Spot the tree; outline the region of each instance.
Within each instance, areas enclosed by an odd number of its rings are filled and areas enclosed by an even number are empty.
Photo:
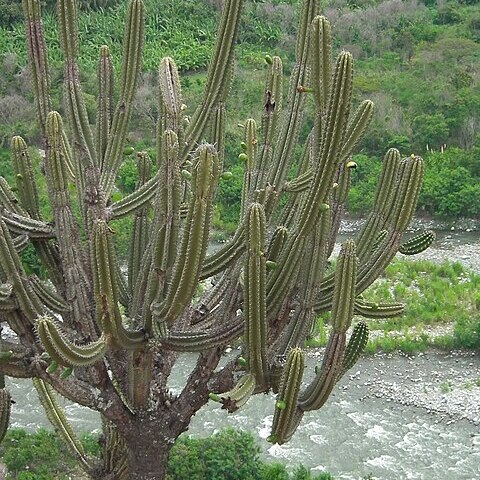
[[[135,191],[114,203],[115,182],[124,156],[133,153],[125,144],[141,62],[144,25],[143,0],[132,0],[128,11],[119,97],[114,107],[112,67],[108,47],[100,46],[98,111],[95,133],[89,124],[78,74],[77,10],[74,0],[58,0],[58,23],[65,60],[65,107],[71,138],[67,136],[61,116],[53,110],[49,95],[48,57],[41,26],[39,0],[23,0],[34,94],[46,152],[44,167],[53,219],[41,218],[37,188],[27,147],[22,137],[12,139],[13,163],[16,175],[16,192],[1,178],[0,257],[0,320],[10,325],[17,338],[1,340],[1,370],[6,376],[31,377],[52,423],[93,478],[164,479],[170,449],[178,436],[187,430],[192,416],[211,399],[232,413],[257,392],[278,391],[271,442],[288,442],[305,412],[322,407],[340,376],[357,361],[368,337],[367,326],[359,321],[346,344],[354,312],[363,316],[386,317],[401,313],[403,306],[370,304],[358,297],[386,267],[399,248],[408,254],[420,250],[431,241],[428,235],[400,244],[414,210],[423,174],[423,159],[413,156],[402,160],[394,148],[386,156],[372,212],[356,240],[345,242],[334,273],[327,272],[327,260],[333,249],[353,167],[351,154],[371,119],[373,104],[365,100],[351,116],[352,56],[343,51],[333,63],[329,20],[317,14],[317,1],[304,0],[295,58],[286,105],[282,101],[282,63],[278,57],[268,57],[261,134],[254,120],[245,121],[241,158],[245,169],[239,226],[232,240],[215,254],[206,255],[216,187],[223,176],[225,102],[233,69],[233,54],[242,0],[226,0],[202,103],[186,122],[177,69],[172,59],[164,58],[159,66],[160,108],[157,131],[157,173],[151,176],[151,161],[145,152],[138,152],[139,182]],[[99,412],[103,420],[103,461],[100,465],[87,458],[55,400],[55,392]],[[321,369],[306,390],[300,390],[304,361],[303,345],[316,314],[332,310],[332,330]],[[134,218],[127,277],[122,272],[113,247],[111,221],[128,215]],[[317,114],[294,179],[287,181],[308,97],[313,97]],[[167,379],[180,352],[198,352],[198,358],[180,394],[175,395],[167,389]],[[27,276],[18,254],[29,242],[34,246],[49,275],[49,283]],[[242,339],[243,352],[216,370],[227,344]],[[7,424],[10,401],[8,392],[2,388],[2,426]],[[214,285],[195,301],[198,282],[214,277]],[[281,209],[279,199],[285,193],[289,198]]]

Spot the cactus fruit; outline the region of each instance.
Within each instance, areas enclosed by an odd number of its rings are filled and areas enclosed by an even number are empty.
[[[234,54],[243,0],[226,0],[200,106],[187,118],[177,66],[171,57],[162,59],[158,69],[159,96],[155,162],[127,142],[143,52],[145,15],[143,0],[130,0],[127,13],[121,73],[116,84],[108,45],[99,46],[96,124],[90,125],[79,72],[78,14],[75,0],[58,0],[60,44],[64,57],[65,126],[49,95],[48,53],[41,22],[40,0],[23,0],[34,99],[46,154],[44,167],[51,215],[44,215],[39,207],[38,188],[26,142],[16,135],[11,142],[15,186],[0,177],[0,322],[9,324],[17,339],[10,341],[0,339],[0,373],[22,377],[34,377],[39,396],[52,422],[91,477],[136,480],[165,478],[167,457],[173,443],[210,397],[229,411],[236,411],[255,393],[277,391],[271,442],[284,443],[292,437],[305,412],[322,408],[341,375],[358,359],[367,338],[366,326],[358,322],[347,345],[347,337],[354,313],[375,319],[401,314],[403,304],[373,304],[359,297],[383,271],[398,251],[415,254],[430,244],[430,233],[401,243],[416,205],[423,174],[423,159],[416,157],[401,158],[397,149],[387,151],[371,214],[355,239],[345,241],[334,272],[327,271],[356,164],[352,155],[372,119],[373,103],[366,99],[352,112],[353,56],[344,50],[334,59],[329,19],[319,15],[319,0],[303,0],[290,83],[284,97],[282,60],[277,56],[266,56],[264,94],[258,99],[260,123],[248,118],[240,126],[243,137],[237,151],[244,170],[239,225],[231,240],[214,253],[207,253],[217,185],[232,176],[224,168],[227,117],[226,102],[234,69]],[[103,461],[94,466],[84,453],[56,403],[54,391],[101,414],[104,438]],[[305,389],[301,385],[304,363],[302,348],[317,314],[332,311],[332,328],[321,367]],[[135,191],[116,201],[113,196],[120,167],[127,157],[137,161],[138,181]],[[133,217],[126,274],[115,249],[113,221],[129,216]],[[167,385],[173,367],[181,352],[194,353],[196,360],[182,390],[173,394]],[[30,244],[35,248],[49,281],[28,276],[19,253]],[[315,108],[310,130],[303,146],[301,135],[309,100]],[[220,362],[229,345],[242,342],[242,353],[236,358]],[[8,405],[2,392],[2,427]],[[296,150],[304,149],[296,166]],[[210,287],[202,292],[204,280]]]

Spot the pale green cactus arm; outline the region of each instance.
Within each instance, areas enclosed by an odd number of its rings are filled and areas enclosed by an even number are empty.
[[[218,156],[212,145],[204,144],[197,149],[192,180],[192,196],[182,234],[181,244],[172,276],[172,280],[164,302],[159,311],[154,313],[160,321],[165,321],[168,325],[172,325],[185,306],[189,303],[193,296],[200,273],[208,242],[208,233],[212,215],[214,187],[215,183],[218,178]]]
[[[142,257],[147,247],[149,239],[148,237],[150,225],[149,216],[149,207],[148,205],[136,210],[130,244],[128,276],[128,289],[130,293],[133,292],[134,285],[136,284],[141,264]],[[138,155],[137,170],[138,168],[138,179],[137,189],[148,182],[151,176],[152,163],[150,159],[146,153],[142,153]]]
[[[9,391],[5,388],[3,376],[2,374],[2,388],[0,388],[0,444],[4,438],[8,428],[10,419],[11,407],[12,401]]]
[[[47,117],[46,128],[47,139],[46,168],[48,191],[54,215],[59,252],[63,268],[63,274],[65,285],[65,297],[73,299],[72,304],[71,326],[75,326],[78,332],[86,338],[95,338],[96,331],[91,313],[89,296],[91,292],[90,279],[86,270],[86,255],[80,240],[80,230],[72,211],[69,187],[69,176],[66,166],[62,140],[63,124],[61,117],[57,112],[50,112]]]
[[[97,324],[101,326],[101,329],[112,342],[115,346],[130,349],[134,349],[140,347],[144,341],[144,334],[139,331],[129,332],[123,325],[122,319],[118,303],[118,289],[116,281],[116,275],[114,255],[111,236],[112,231],[104,220],[96,220],[93,224],[92,231],[91,259],[94,282],[94,290],[96,301]]]
[[[71,308],[69,304],[55,291],[51,288],[43,283],[36,275],[32,275],[29,279],[30,284],[31,284],[34,291],[38,297],[45,306],[51,310],[56,313],[62,313],[69,312]]]
[[[78,146],[78,150],[77,154],[80,160],[86,167],[97,164],[97,158],[94,141],[83,97],[82,89],[80,84],[78,64],[78,15],[76,2],[69,0],[58,0],[57,8],[61,46],[63,51],[65,62],[64,74],[65,90],[64,92],[66,108],[74,139],[74,143]]]
[[[31,287],[27,280],[27,276],[25,272],[20,259],[15,249],[11,236],[5,223],[0,214],[0,262],[2,270],[12,285],[14,294],[19,306],[27,321],[33,323],[35,319],[43,310],[43,306]]]
[[[37,377],[32,380],[38,395],[40,402],[44,408],[48,418],[54,427],[57,433],[65,443],[70,451],[78,460],[83,469],[88,473],[93,474],[94,469],[88,460],[82,444],[74,433],[72,428],[56,399],[56,395],[54,389],[48,384]]]
[[[56,324],[52,318],[47,316],[42,316],[36,320],[35,327],[42,344],[52,360],[56,361],[60,365],[68,367],[82,367],[94,364],[103,358],[107,345],[105,337],[102,335],[97,341],[84,345],[77,345],[69,340]]]
[[[114,82],[113,67],[109,49],[106,45],[100,46],[100,55],[98,69],[98,91],[97,108],[96,131],[96,150],[99,160],[100,167],[102,168],[110,133],[113,109],[113,98]]]
[[[405,255],[414,255],[422,252],[428,248],[434,241],[436,237],[435,231],[430,230],[426,230],[405,242],[401,244],[399,248],[399,252]]]
[[[40,0],[22,0],[25,22],[27,33],[26,37],[30,60],[31,76],[37,113],[43,134],[45,135],[45,127],[47,114],[51,111],[51,103],[49,91],[49,79],[48,58],[44,35],[42,27],[40,11]]]
[[[289,353],[285,367],[284,366],[280,388],[275,405],[275,411],[271,434],[267,440],[272,443],[284,444],[291,438],[297,427],[302,416],[298,411],[297,402],[300,391],[301,383],[305,367],[304,352],[299,348],[292,348]]]
[[[368,342],[369,330],[365,322],[360,322],[355,325],[348,343],[346,347],[344,357],[342,363],[342,368],[337,379],[337,381],[351,368],[355,365]]]
[[[227,410],[229,413],[233,413],[246,403],[254,392],[255,386],[255,376],[251,373],[247,373],[241,377],[235,386],[229,391],[219,395],[211,393],[210,395],[210,399],[222,403],[222,408]]]
[[[248,368],[250,372],[254,374],[257,386],[264,389],[268,384],[267,345],[266,298],[266,271],[265,238],[266,223],[264,209],[260,204],[252,203],[247,213],[247,236],[246,240],[247,250],[244,274],[244,311],[246,324],[245,329],[245,338]]]
[[[302,410],[307,411],[321,408],[327,400],[335,384],[341,370],[346,341],[346,332],[351,324],[353,316],[355,296],[355,288],[358,260],[356,256],[356,249],[353,241],[347,241],[342,247],[335,273],[336,279],[332,310],[332,329],[321,368],[313,381],[301,395],[299,402],[299,406]]]
[[[31,159],[25,142],[22,137],[16,136],[12,140],[11,145],[13,165],[16,175],[16,180],[19,197],[22,205],[32,218],[40,220],[38,193]]]
[[[379,303],[367,302],[358,298],[355,301],[354,309],[354,313],[362,316],[366,318],[380,318],[384,319],[387,318],[396,317],[403,314],[405,309],[405,305],[401,303]]]

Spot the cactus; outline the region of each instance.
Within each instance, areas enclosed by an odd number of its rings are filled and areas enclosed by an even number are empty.
[[[358,360],[369,333],[364,323],[359,322],[346,342],[354,314],[377,319],[402,314],[403,304],[370,304],[359,296],[381,273],[399,250],[410,255],[426,248],[433,238],[428,232],[402,244],[402,239],[413,214],[423,176],[423,160],[415,156],[403,160],[394,148],[387,153],[372,212],[357,237],[344,243],[335,272],[329,274],[327,261],[332,252],[356,162],[351,157],[372,119],[373,103],[365,99],[352,114],[353,57],[342,51],[334,61],[330,22],[318,13],[318,0],[304,0],[289,87],[283,99],[283,68],[281,58],[266,56],[265,95],[258,100],[261,122],[245,119],[239,159],[245,163],[239,225],[232,239],[216,253],[207,254],[217,184],[230,176],[222,170],[225,162],[226,100],[230,86],[242,0],[226,0],[201,103],[187,122],[177,68],[172,58],[164,58],[159,64],[159,114],[156,136],[156,171],[146,152],[137,152],[139,180],[134,192],[114,202],[112,196],[122,159],[135,151],[126,141],[142,59],[145,14],[143,0],[131,0],[127,15],[121,76],[116,89],[108,45],[99,46],[97,119],[94,126],[89,124],[79,75],[77,2],[58,0],[58,21],[65,62],[64,82],[66,123],[55,110],[49,95],[48,52],[41,25],[40,0],[23,0],[34,97],[46,153],[45,169],[52,217],[42,217],[28,148],[22,137],[12,139],[12,159],[16,176],[15,187],[0,177],[0,322],[8,323],[17,337],[15,341],[0,340],[0,374],[32,378],[49,418],[92,478],[164,479],[168,454],[176,438],[187,429],[192,416],[212,398],[230,412],[242,407],[255,393],[277,391],[271,442],[285,443],[293,436],[305,412],[322,408],[339,378]],[[55,400],[55,393],[100,412],[103,425],[103,462],[95,465],[86,457]],[[317,314],[332,310],[332,328],[323,362],[314,379],[302,389],[304,362],[302,348]],[[133,217],[127,274],[115,250],[111,221],[127,216]],[[196,352],[198,357],[180,393],[169,392],[167,381],[179,352]],[[47,272],[48,282],[26,274],[19,253],[31,242]],[[294,161],[310,96],[316,112],[298,166]],[[229,343],[243,341],[243,352],[218,366]],[[1,389],[2,434],[8,419],[9,396]],[[196,300],[199,282],[211,278],[211,286]]]

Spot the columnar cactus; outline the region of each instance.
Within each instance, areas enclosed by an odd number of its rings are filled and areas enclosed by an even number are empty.
[[[358,322],[347,342],[354,314],[375,318],[399,315],[403,305],[379,305],[366,302],[359,296],[384,270],[398,250],[411,255],[427,247],[433,238],[429,232],[403,244],[402,240],[415,208],[423,173],[423,160],[414,156],[401,160],[397,149],[387,152],[373,210],[356,239],[345,242],[334,272],[329,272],[327,261],[332,252],[355,163],[350,159],[353,151],[372,118],[373,104],[366,99],[351,115],[353,58],[343,50],[333,62],[330,23],[318,13],[317,0],[304,0],[287,99],[283,99],[281,58],[266,56],[266,79],[260,125],[247,118],[240,157],[245,167],[239,226],[231,241],[214,254],[207,254],[217,184],[229,176],[224,174],[226,100],[233,71],[233,58],[242,0],[226,0],[202,101],[190,120],[186,121],[178,73],[173,58],[164,58],[159,65],[159,114],[157,132],[157,173],[152,176],[152,161],[145,152],[138,152],[139,178],[136,191],[115,202],[111,198],[125,149],[137,81],[141,67],[145,12],[142,0],[131,0],[128,12],[118,98],[114,101],[114,78],[108,46],[100,46],[98,73],[98,109],[95,127],[89,124],[79,79],[77,9],[74,0],[58,0],[58,21],[65,62],[65,109],[69,136],[49,97],[48,57],[40,17],[40,0],[23,0],[34,95],[46,150],[45,168],[52,218],[41,217],[35,178],[26,144],[19,136],[12,139],[12,156],[16,177],[16,191],[0,177],[0,322],[8,323],[17,338],[0,340],[0,373],[16,377],[31,377],[50,420],[92,478],[164,479],[168,454],[176,438],[188,428],[192,415],[212,398],[229,411],[236,411],[256,392],[278,392],[270,441],[282,443],[291,439],[305,412],[322,408],[339,378],[357,361],[369,337],[366,323]],[[55,399],[55,392],[101,413],[104,428],[103,461],[97,465],[86,456]],[[317,314],[332,311],[332,329],[321,366],[311,384],[303,386],[304,354],[302,348]],[[111,221],[128,215],[133,217],[128,272],[125,276],[114,248]],[[200,353],[181,393],[173,395],[166,383],[180,351]],[[49,276],[49,283],[27,274],[18,253],[31,241]],[[315,107],[314,123],[297,164],[294,155],[308,102]],[[243,352],[217,371],[219,360],[233,341],[244,344]],[[1,437],[10,412],[10,397],[1,383]],[[200,281],[216,277],[199,301],[194,298]],[[290,170],[296,170],[294,179],[286,179]]]

